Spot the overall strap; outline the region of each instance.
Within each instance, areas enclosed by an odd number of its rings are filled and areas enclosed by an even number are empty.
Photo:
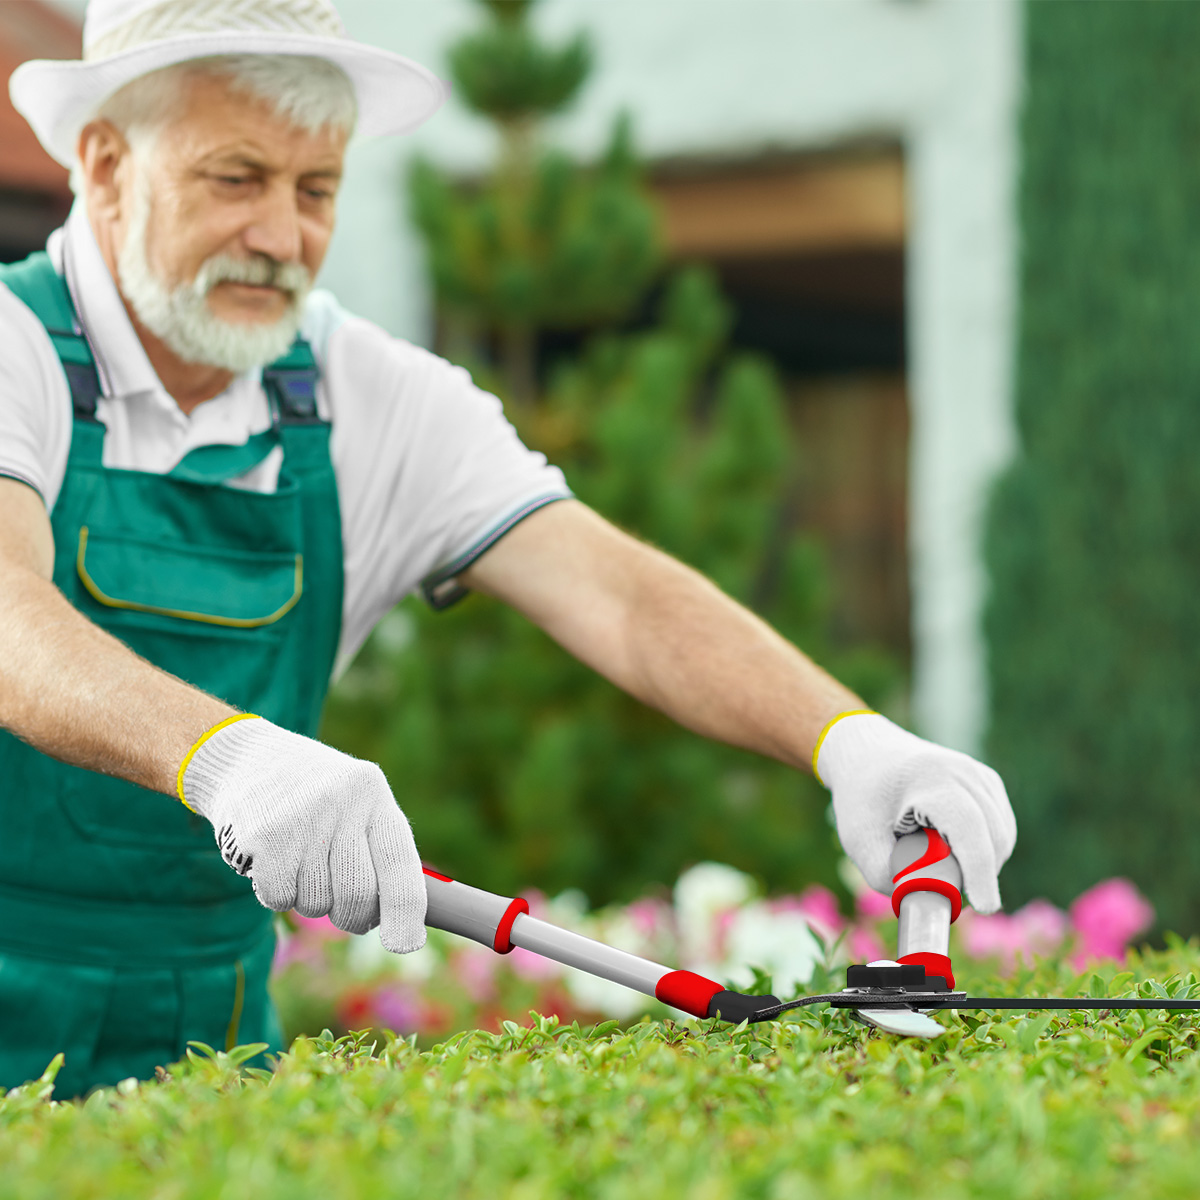
[[[102,394],[99,379],[91,349],[78,323],[66,283],[58,274],[46,253],[41,250],[20,263],[0,266],[0,281],[32,310],[46,329],[58,356],[68,383],[76,419],[95,422],[97,401]]]
[[[241,445],[209,445],[193,449],[169,472],[169,476],[200,484],[220,484],[242,475],[260,463],[283,440],[286,455],[298,449],[290,432],[297,427],[328,428],[317,414],[316,392],[319,370],[309,344],[298,337],[285,355],[263,369],[261,376],[274,419],[272,427],[251,437]]]
[[[45,252],[37,252],[19,264],[0,265],[0,281],[30,308],[47,330],[69,385],[75,418],[97,426],[96,405],[102,393],[93,355],[76,316],[68,289]],[[279,427],[325,426],[317,411],[316,394],[319,370],[310,345],[298,336],[286,354],[262,370],[262,382]],[[245,473],[263,459],[279,441],[279,433],[275,428],[250,438],[245,445],[201,447],[191,452],[169,473],[175,477],[206,484],[220,483]]]
[[[262,370],[262,383],[274,410],[279,414],[280,423],[285,426],[324,424],[317,412],[316,390],[319,377],[319,369],[309,343],[298,336],[287,353]]]

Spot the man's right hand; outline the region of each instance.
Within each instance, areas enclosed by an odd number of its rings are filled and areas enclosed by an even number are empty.
[[[425,943],[426,892],[422,866],[407,819],[398,807],[380,768],[258,718],[243,714],[213,728],[191,750],[179,772],[179,795],[185,804],[211,822],[225,861],[240,874],[251,876],[260,903],[278,912],[293,908],[305,917],[329,916],[338,929],[361,934],[378,924],[384,948],[401,954],[416,950]]]
[[[980,914],[1000,910],[998,872],[1014,850],[1017,824],[1002,781],[994,770],[963,753],[931,743],[899,727],[875,712],[847,712],[828,724],[817,747],[814,765],[816,777],[831,789],[839,840],[872,888],[889,895],[895,882],[889,864],[896,837],[923,827],[934,827],[945,837],[960,864],[968,900]]]

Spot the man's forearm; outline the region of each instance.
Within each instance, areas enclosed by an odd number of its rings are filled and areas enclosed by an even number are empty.
[[[53,584],[23,565],[0,561],[0,725],[41,751],[60,760],[120,777],[168,795],[175,790],[175,772],[191,745],[210,727],[236,710],[146,662],[79,613]]]
[[[515,527],[464,573],[464,582],[511,603],[577,656],[626,689],[695,731],[808,769],[822,731],[835,716],[864,708],[862,701],[759,620],[689,568],[623,534],[578,502],[562,501],[543,508]],[[1015,822],[999,775],[965,755],[925,741],[871,713],[837,722],[821,743],[821,779],[829,786],[840,840],[871,886],[890,892],[889,863],[897,828],[914,820],[938,829],[955,850],[971,903],[982,912],[996,912],[1000,903],[997,874],[1015,843]]]
[[[862,701],[760,620],[690,568],[623,533],[578,502],[562,501],[540,510],[504,537],[466,575],[465,582],[515,605],[576,656],[626,690],[695,731],[810,770],[813,747],[828,721],[841,712],[863,707]]]
[[[839,713],[866,707],[861,700],[770,627],[693,570],[648,547],[638,546],[631,556],[636,562],[626,621],[628,690],[694,731],[810,770],[815,743],[826,724]]]

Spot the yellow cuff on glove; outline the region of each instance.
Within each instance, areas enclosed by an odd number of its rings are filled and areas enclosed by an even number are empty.
[[[184,777],[187,769],[198,750],[213,736],[219,731],[236,722],[248,719],[263,719],[256,714],[248,713],[238,713],[218,723],[206,731],[189,749],[182,761],[177,774],[177,794],[179,799],[189,811],[197,812],[188,801],[184,792]]]
[[[837,723],[845,718],[860,715],[877,715],[874,710],[862,709],[864,710],[850,710],[839,714],[830,720],[823,728],[815,744],[812,756],[812,773],[817,782],[827,787],[819,774],[818,761],[821,748],[828,734]]]

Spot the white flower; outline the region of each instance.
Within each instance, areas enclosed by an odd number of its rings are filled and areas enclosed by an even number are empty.
[[[385,949],[376,933],[372,930],[366,934],[349,939],[346,949],[346,965],[351,974],[360,978],[371,977],[382,969],[391,967],[391,959],[397,957],[391,954]]]
[[[567,989],[572,998],[582,1009],[603,1013],[610,1017],[625,1020],[645,1011],[650,1001],[643,995],[626,987],[583,971],[569,971],[565,978]]]
[[[578,929],[580,924],[588,916],[589,908],[587,896],[581,889],[570,888],[545,902],[545,920],[569,929]]]
[[[427,980],[441,968],[445,953],[444,934],[440,939],[432,929],[426,945],[415,952],[399,955],[387,951],[374,931],[351,939],[347,951],[347,966],[354,975],[365,978],[373,976],[380,971],[419,983]]]
[[[679,929],[681,958],[690,964],[700,964],[713,961],[721,956],[721,940],[717,917],[740,907],[753,897],[755,890],[752,878],[728,865],[716,863],[700,863],[686,871],[679,879],[674,890],[674,901]]]
[[[823,957],[823,950],[804,916],[796,911],[774,911],[769,904],[760,901],[745,906],[734,915],[727,931],[727,951],[725,963],[719,968],[723,973],[719,978],[730,980],[738,988],[752,986],[754,966],[771,974],[777,994],[787,996],[800,985],[807,984]]]

